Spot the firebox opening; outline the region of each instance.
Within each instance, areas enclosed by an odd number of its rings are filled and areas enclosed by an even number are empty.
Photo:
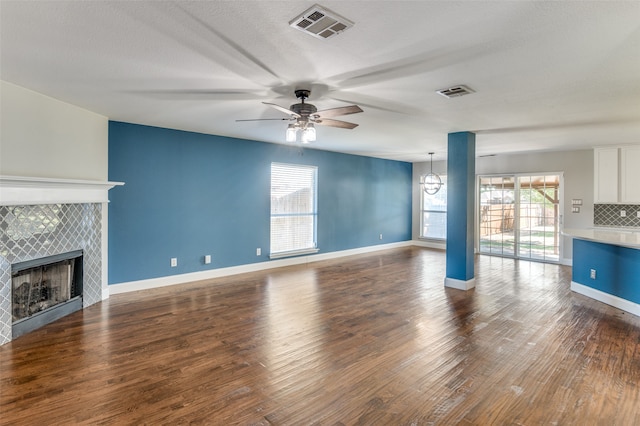
[[[82,250],[22,262],[12,265],[12,312],[13,322],[12,333],[14,338],[47,324],[82,308],[83,254]]]

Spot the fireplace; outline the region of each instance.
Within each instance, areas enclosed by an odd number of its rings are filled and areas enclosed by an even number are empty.
[[[108,297],[106,270],[106,211],[109,189],[123,183],[28,177],[0,176],[0,346],[32,329],[25,317],[35,318],[37,327],[72,312],[78,307],[86,308]],[[45,264],[62,262],[61,265],[39,268]]]
[[[12,334],[14,338],[36,329],[82,308],[83,267],[82,258],[82,250],[12,264],[12,287]]]

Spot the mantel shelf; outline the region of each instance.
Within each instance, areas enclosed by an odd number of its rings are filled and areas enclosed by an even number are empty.
[[[6,206],[15,205],[60,204],[95,203],[108,202],[108,191],[114,187],[124,185],[123,182],[81,180],[12,176],[0,176],[0,205]]]

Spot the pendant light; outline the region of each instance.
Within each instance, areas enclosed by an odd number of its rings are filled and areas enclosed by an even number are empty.
[[[426,193],[430,195],[434,195],[439,191],[443,184],[441,179],[438,175],[433,173],[433,157],[434,152],[427,153],[430,155],[431,161],[431,166],[430,173],[423,177],[423,188]]]

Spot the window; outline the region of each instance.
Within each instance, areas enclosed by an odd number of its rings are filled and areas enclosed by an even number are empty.
[[[443,184],[439,191],[435,194],[431,195],[427,194],[421,187],[421,226],[420,237],[432,239],[446,239],[446,217],[447,195],[447,176],[440,175]],[[422,176],[421,181],[425,178]]]
[[[317,204],[316,200],[317,186],[317,167],[277,163],[271,163],[271,212],[270,245],[270,257],[275,258],[317,252],[316,235]]]

